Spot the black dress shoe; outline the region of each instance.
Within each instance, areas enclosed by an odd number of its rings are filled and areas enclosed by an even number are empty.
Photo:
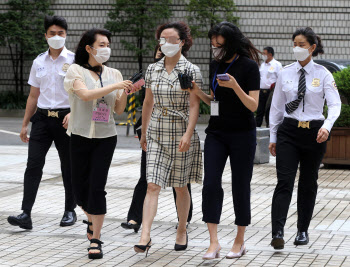
[[[304,245],[308,244],[309,240],[308,234],[309,233],[305,232],[298,231],[297,235],[294,242],[294,245]]]
[[[180,245],[175,243],[174,250],[175,248],[175,252],[176,251],[186,250],[188,245],[188,235],[186,231],[186,244],[184,245]]]
[[[60,223],[60,226],[70,226],[75,225],[73,224],[77,221],[77,217],[75,211],[65,211]]]
[[[133,229],[136,234],[139,230],[141,226],[140,224],[133,224],[129,222],[123,222],[122,224],[121,222],[121,227],[125,229]]]
[[[275,250],[283,249],[284,247],[285,242],[284,241],[283,237],[283,233],[282,231],[278,231],[274,236],[273,234],[273,238],[271,242],[271,246],[273,246]]]
[[[24,213],[21,214],[17,216],[9,216],[8,219],[7,219],[10,224],[14,226],[18,226],[23,229],[29,229],[29,230],[33,228],[32,226],[32,222],[31,218],[28,214]]]

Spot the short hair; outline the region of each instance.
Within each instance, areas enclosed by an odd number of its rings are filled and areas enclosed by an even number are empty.
[[[265,46],[263,50],[265,50],[273,56],[274,56],[274,49],[271,47],[267,46],[266,48]]]
[[[66,21],[63,17],[57,16],[47,16],[49,15],[45,16],[44,22],[45,32],[47,32],[48,28],[54,25],[61,27],[66,31],[68,30],[68,26]]]
[[[171,28],[175,29],[178,32],[180,39],[185,41],[185,42],[182,48],[182,54],[186,57],[187,57],[187,53],[192,45],[193,42],[192,39],[190,27],[184,22],[180,21],[176,21],[176,22],[165,23],[165,24],[159,26],[156,31],[156,39],[160,40],[159,39],[163,30]]]

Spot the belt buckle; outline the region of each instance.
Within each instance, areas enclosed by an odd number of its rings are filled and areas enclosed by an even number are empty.
[[[298,125],[298,129],[299,127],[303,128],[307,128],[310,129],[310,121],[299,121]]]
[[[163,116],[167,116],[167,109],[168,108],[164,107],[162,109],[162,114]]]
[[[58,111],[54,112],[56,111],[52,111],[48,110],[48,117],[55,117],[59,118],[58,113]]]

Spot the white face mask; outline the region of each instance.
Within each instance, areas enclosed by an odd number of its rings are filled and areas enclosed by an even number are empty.
[[[262,58],[265,63],[267,60],[267,55],[262,55]]]
[[[179,51],[182,48],[180,47],[181,41],[179,44],[175,44],[165,43],[165,44],[161,46],[161,50],[164,55],[168,57],[172,57],[176,55]]]
[[[107,47],[96,49],[92,47],[90,47],[97,51],[97,53],[98,54],[94,55],[91,53],[97,62],[101,64],[104,63],[109,60],[111,53],[111,49],[108,47]]]
[[[298,46],[297,46],[293,48],[294,55],[296,59],[296,60],[301,61],[302,61],[306,60],[309,56],[310,55],[309,50],[311,47],[311,46],[307,49],[302,48]]]
[[[65,44],[65,40],[67,39],[60,36],[56,35],[55,36],[47,39],[47,41],[50,47],[52,47],[54,49],[58,49],[62,48]]]
[[[218,47],[212,46],[212,50],[213,56],[215,59],[221,60],[222,56],[220,58],[219,56],[222,50],[223,49]]]

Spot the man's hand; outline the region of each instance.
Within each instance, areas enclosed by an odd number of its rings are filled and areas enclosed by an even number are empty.
[[[27,135],[28,131],[28,127],[26,126],[22,126],[22,128],[20,134],[20,140],[21,138],[22,142],[27,143],[29,142],[29,139]]]
[[[269,146],[269,150],[271,154],[271,155],[275,157],[276,155],[276,143],[270,143]]]
[[[70,113],[68,113],[64,118],[62,124],[65,129],[69,128],[68,127],[69,120],[70,116]]]

